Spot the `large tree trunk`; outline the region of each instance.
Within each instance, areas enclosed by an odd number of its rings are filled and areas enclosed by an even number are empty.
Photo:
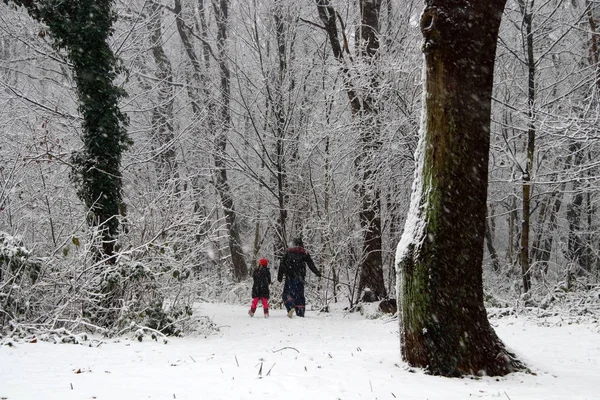
[[[477,1],[473,0],[427,0],[421,21],[421,29],[424,36],[425,70],[424,105],[421,136],[417,156],[417,164],[410,211],[397,253],[399,293],[402,306],[401,329],[401,348],[403,357],[410,365],[425,368],[433,375],[456,376],[465,374],[486,375],[503,375],[524,367],[505,348],[489,323],[483,301],[482,269],[488,180],[491,98],[495,52],[500,22],[506,0]]]

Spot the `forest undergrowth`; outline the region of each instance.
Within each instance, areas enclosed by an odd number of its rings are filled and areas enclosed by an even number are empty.
[[[100,263],[88,256],[89,250],[83,248],[81,257],[60,257],[37,258],[23,244],[19,238],[2,233],[0,240],[0,262],[2,277],[0,288],[0,344],[8,344],[15,341],[44,341],[93,345],[101,338],[127,336],[142,339],[166,340],[170,336],[195,335],[209,335],[219,329],[209,316],[198,314],[197,304],[207,302],[233,304],[248,304],[252,284],[250,279],[237,283],[225,278],[223,273],[191,268],[188,259],[177,257],[158,247],[132,252],[123,252],[113,264]],[[600,283],[590,283],[590,277],[537,275],[531,290],[525,294],[520,293],[517,275],[493,272],[486,269],[484,276],[485,288],[485,302],[490,320],[519,316],[523,316],[541,326],[552,326],[566,324],[592,324],[600,333]],[[338,285],[334,296],[332,285],[314,278],[307,283],[307,302],[315,311],[344,312],[360,311],[367,318],[391,318],[373,306],[363,307],[354,301],[349,286]],[[283,287],[275,279],[271,289],[271,308],[281,307],[279,296]]]

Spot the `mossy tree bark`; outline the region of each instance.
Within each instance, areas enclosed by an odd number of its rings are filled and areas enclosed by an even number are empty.
[[[417,154],[418,163],[415,178],[411,208],[397,254],[399,304],[401,304],[401,349],[403,357],[410,365],[425,368],[432,374],[445,376],[476,375],[504,375],[524,367],[504,346],[489,323],[483,301],[482,263],[485,231],[490,133],[490,119],[494,61],[499,27],[506,0],[477,1],[473,0],[428,0],[420,22],[424,38],[425,70],[424,104],[421,137]]]
[[[120,71],[118,59],[109,47],[108,40],[113,31],[113,26],[116,16],[112,8],[114,0],[49,0],[44,2],[28,0],[12,0],[16,4],[25,7],[33,18],[47,25],[57,48],[66,50],[70,60],[82,117],[82,138],[84,147],[71,158],[74,168],[71,176],[78,189],[78,195],[89,209],[89,222],[91,226],[100,227],[102,237],[102,246],[99,250],[99,258],[106,258],[109,263],[115,262],[114,248],[119,229],[119,215],[123,213],[121,167],[122,153],[130,143],[126,129],[128,118],[119,108],[119,101],[125,94],[124,90],[116,86],[114,82]]]

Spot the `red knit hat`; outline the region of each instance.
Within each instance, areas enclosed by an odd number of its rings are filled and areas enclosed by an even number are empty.
[[[265,258],[261,258],[259,261],[259,265],[264,266],[268,266],[268,260]]]

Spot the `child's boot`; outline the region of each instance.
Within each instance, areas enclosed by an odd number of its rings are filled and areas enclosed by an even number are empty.
[[[253,317],[255,312],[255,311],[256,310],[251,308],[248,313],[250,317]]]
[[[264,317],[267,318],[269,317],[269,314],[268,309],[264,309]]]

